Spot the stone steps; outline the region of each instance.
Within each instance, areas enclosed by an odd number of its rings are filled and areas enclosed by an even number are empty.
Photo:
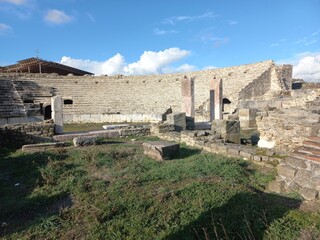
[[[320,137],[316,136],[309,136],[306,141],[303,142],[303,146],[299,147],[293,152],[291,156],[304,160],[308,160],[318,162],[320,162]]]
[[[300,153],[312,154],[316,155],[320,155],[320,150],[318,149],[307,147],[301,147],[296,150]]]

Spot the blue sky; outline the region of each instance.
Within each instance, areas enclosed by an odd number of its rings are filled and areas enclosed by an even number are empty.
[[[0,66],[14,63],[19,60],[36,56],[36,49],[39,49],[39,57],[69,65],[99,74],[124,74],[128,75],[143,74],[154,74],[185,71],[191,71],[217,67],[224,67],[256,62],[271,59],[277,62],[294,64],[294,75],[310,81],[320,81],[320,0],[128,0],[0,0]]]

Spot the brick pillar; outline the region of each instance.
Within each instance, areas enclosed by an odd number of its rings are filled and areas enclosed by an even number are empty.
[[[195,115],[194,100],[194,78],[189,79],[187,76],[184,76],[181,83],[182,95],[182,112],[185,112],[186,116],[186,122],[187,126],[186,126],[188,130],[190,130],[194,129],[194,119]]]
[[[54,122],[54,128],[55,134],[62,134],[63,132],[63,104],[62,97],[60,96],[56,96],[51,98],[52,117],[52,118]]]
[[[184,76],[183,80],[182,78],[182,85],[181,83],[182,89],[182,112],[185,112],[187,117],[194,117],[195,113],[194,106],[194,78],[189,79],[187,76]]]
[[[214,77],[210,82],[210,121],[214,120],[215,119],[223,119],[222,111],[223,97],[223,92],[222,79],[217,79]]]

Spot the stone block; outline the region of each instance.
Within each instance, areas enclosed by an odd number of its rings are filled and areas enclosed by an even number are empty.
[[[240,156],[244,158],[246,160],[252,160],[253,156],[253,155],[252,151],[247,151],[242,149],[239,154],[240,154]]]
[[[282,180],[274,180],[276,181],[271,181],[268,185],[268,189],[272,192],[280,193],[283,192],[285,184],[286,183]]]
[[[299,192],[304,199],[309,200],[315,200],[318,196],[319,192],[313,189],[309,188],[304,187],[306,188],[301,188]]]
[[[128,128],[131,126],[128,124],[113,124],[111,125],[105,125],[101,126],[104,128],[102,129],[108,130],[112,130],[119,129]]]
[[[194,130],[195,128],[195,121],[194,117],[192,117],[186,116],[186,130]]]
[[[285,163],[290,165],[296,168],[303,169],[307,168],[307,166],[304,160],[292,157],[289,157],[284,160]]]
[[[294,178],[296,174],[297,170],[289,165],[279,165],[278,168],[278,173],[279,175],[289,179],[294,179]]]
[[[313,179],[312,177],[310,181],[312,185],[312,188],[318,190],[316,191],[320,191],[320,177],[313,177]]]
[[[288,185],[288,189],[295,192],[299,192],[301,188],[301,186],[295,182],[292,182]]]
[[[167,160],[172,159],[180,154],[180,145],[176,143],[172,142],[162,141],[155,141],[153,142],[147,142],[143,143],[144,154],[145,154],[152,158],[156,160]]]
[[[97,141],[97,138],[95,137],[86,137],[82,136],[84,137],[77,137],[73,139],[74,146],[83,146],[96,145]]]
[[[295,177],[295,182],[297,182],[300,186],[307,187],[311,187],[311,181],[310,183],[311,175],[311,171],[306,170],[302,169],[301,169],[297,171]]]
[[[228,142],[240,144],[240,122],[236,120],[222,120],[218,119],[212,121],[211,130],[216,133],[216,134],[221,136],[221,138]]]
[[[256,114],[258,110],[256,109],[239,109],[239,113],[240,127],[243,128],[251,128],[256,127]]]
[[[171,124],[173,124],[175,128],[175,132],[176,131],[180,132],[186,130],[186,114],[184,113],[172,113],[167,115],[167,119],[166,123]]]
[[[229,156],[235,156],[235,157],[239,155],[240,151],[240,149],[238,148],[229,148],[228,147],[227,152]]]
[[[258,162],[262,161],[262,160],[261,156],[255,155],[254,157],[253,155],[253,160],[255,161],[259,161]]]

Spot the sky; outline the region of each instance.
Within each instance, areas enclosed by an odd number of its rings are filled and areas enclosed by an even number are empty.
[[[113,75],[118,74],[131,75],[160,74],[164,73],[185,72],[247,64],[271,59],[280,64],[292,64],[294,77],[310,81],[320,82],[320,0],[0,0],[0,66],[5,66],[30,57],[39,57],[45,60],[57,62],[92,72],[98,75]]]

